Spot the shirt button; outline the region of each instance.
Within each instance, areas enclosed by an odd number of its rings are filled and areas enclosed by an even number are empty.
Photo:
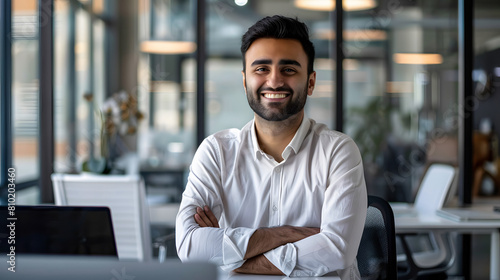
[[[275,170],[276,173],[279,173],[281,171],[281,167],[277,167]]]
[[[278,209],[279,208],[275,205],[273,205],[273,209],[272,207],[273,211],[277,211]]]

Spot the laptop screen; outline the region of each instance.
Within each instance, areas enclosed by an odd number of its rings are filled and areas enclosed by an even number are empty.
[[[8,253],[11,246],[15,246],[15,254],[41,254],[88,255],[117,256],[116,245],[112,225],[110,211],[108,207],[84,207],[62,206],[15,206],[14,216],[11,216],[7,206],[0,206],[0,221],[7,226],[0,226],[0,252]]]

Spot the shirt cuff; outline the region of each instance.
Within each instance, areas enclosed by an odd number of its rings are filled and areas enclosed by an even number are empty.
[[[297,249],[291,242],[282,246],[276,248],[265,253],[264,252],[264,256],[275,266],[283,272],[286,276],[290,276],[295,268],[297,261]]]
[[[222,250],[223,254],[223,263],[224,265],[220,267],[226,271],[233,270],[240,267],[244,262],[244,257],[246,253],[247,248],[250,237],[252,236],[256,229],[253,229],[240,227],[232,229],[231,228],[225,229],[223,239],[223,246]]]

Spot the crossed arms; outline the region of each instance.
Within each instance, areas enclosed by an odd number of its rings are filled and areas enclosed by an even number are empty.
[[[307,176],[300,182],[291,182],[293,174],[281,176],[282,184],[291,186],[282,201],[277,193],[271,194],[272,172],[259,172],[260,167],[251,154],[234,151],[222,153],[219,146],[230,146],[227,142],[218,143],[216,138],[208,138],[200,147],[195,155],[176,221],[176,245],[179,258],[183,261],[209,261],[218,265],[225,271],[234,270],[238,272],[270,274],[284,274],[288,276],[320,276],[333,271],[357,271],[355,260],[366,214],[366,192],[360,155],[349,151],[355,148],[352,141],[344,143],[351,146],[344,152],[335,152],[338,163],[314,172],[323,176]],[[230,157],[235,157],[245,168],[245,172],[235,173],[231,166],[237,160]],[[275,210],[272,203],[279,202],[280,210]],[[302,204],[296,205],[293,201],[298,199]],[[211,209],[197,209],[206,205]],[[344,151],[340,147],[342,143],[335,149]]]
[[[253,233],[249,240],[244,258],[245,262],[242,266],[233,271],[240,273],[259,274],[264,274],[283,275],[283,272],[271,263],[263,254],[268,251],[288,243],[292,243],[321,232],[319,228],[298,227],[288,226],[280,226],[282,227],[264,228],[259,228]],[[208,206],[204,206],[204,208],[198,207],[194,218],[197,224],[201,227],[209,227],[220,228],[217,219]]]

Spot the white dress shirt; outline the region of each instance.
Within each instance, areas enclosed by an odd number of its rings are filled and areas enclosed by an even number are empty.
[[[367,196],[361,156],[355,143],[346,135],[328,129],[324,124],[318,124],[313,120],[304,118],[293,139],[282,153],[283,161],[279,163],[261,150],[257,142],[254,121],[251,121],[240,130],[232,129],[221,131],[206,138],[195,153],[176,222],[176,243],[179,257],[183,261],[213,261],[225,270],[234,270],[243,264],[248,242],[255,230],[261,227],[273,227],[287,225],[305,227],[320,227],[320,233],[276,248],[265,253],[265,257],[287,276],[320,276],[335,270],[344,279],[359,279],[356,257],[365,222],[367,206]],[[219,221],[220,228],[199,227],[193,218],[196,207],[209,206]]]

